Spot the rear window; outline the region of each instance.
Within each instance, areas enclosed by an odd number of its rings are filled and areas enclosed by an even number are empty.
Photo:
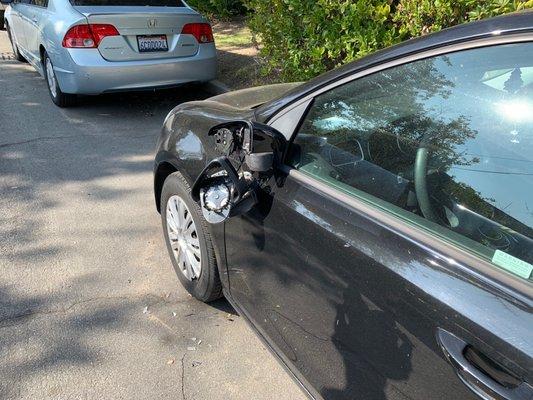
[[[70,3],[74,6],[151,6],[174,7],[184,7],[184,4],[179,0],[70,0]]]

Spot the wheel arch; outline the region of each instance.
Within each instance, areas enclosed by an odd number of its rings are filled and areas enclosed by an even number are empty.
[[[168,176],[178,170],[175,165],[167,161],[162,161],[157,167],[154,174],[154,193],[157,212],[161,213],[161,204],[160,206],[162,189],[165,181]]]
[[[193,184],[193,180],[178,160],[164,152],[156,157],[156,165],[154,171],[154,193],[156,208],[159,213],[161,212],[160,201],[161,203],[161,195],[164,183],[168,176],[173,173],[178,171],[182,174],[191,187]]]
[[[44,67],[44,57],[46,50],[43,44],[40,44],[39,48],[40,60],[41,63]]]
[[[4,26],[9,39],[11,37],[10,24],[6,13],[4,16]]]
[[[7,10],[7,9],[2,11],[4,11],[3,19],[3,23],[4,23],[3,27],[7,30],[7,29],[9,22],[10,17],[11,19],[10,13],[6,12]]]

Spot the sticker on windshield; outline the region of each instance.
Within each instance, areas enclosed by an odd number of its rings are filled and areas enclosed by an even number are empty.
[[[508,271],[525,279],[529,279],[533,270],[533,265],[526,262],[518,258],[499,250],[496,250],[492,259],[492,262],[502,268]]]

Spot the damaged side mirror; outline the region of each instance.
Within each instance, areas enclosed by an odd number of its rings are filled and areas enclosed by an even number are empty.
[[[209,135],[214,137],[216,151],[222,155],[210,161],[201,173],[192,187],[191,194],[194,201],[199,202],[205,219],[210,223],[215,224],[220,223],[231,217],[247,213],[257,202],[257,191],[273,174],[277,165],[282,161],[287,145],[285,137],[270,126],[249,121],[235,121],[215,126],[209,131]]]

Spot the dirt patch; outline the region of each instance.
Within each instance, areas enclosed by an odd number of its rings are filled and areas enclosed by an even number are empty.
[[[265,75],[264,61],[259,54],[259,46],[252,33],[247,26],[244,19],[235,19],[230,21],[218,21],[213,24],[213,28],[218,54],[218,79],[232,89],[237,89],[280,82],[275,75]]]

